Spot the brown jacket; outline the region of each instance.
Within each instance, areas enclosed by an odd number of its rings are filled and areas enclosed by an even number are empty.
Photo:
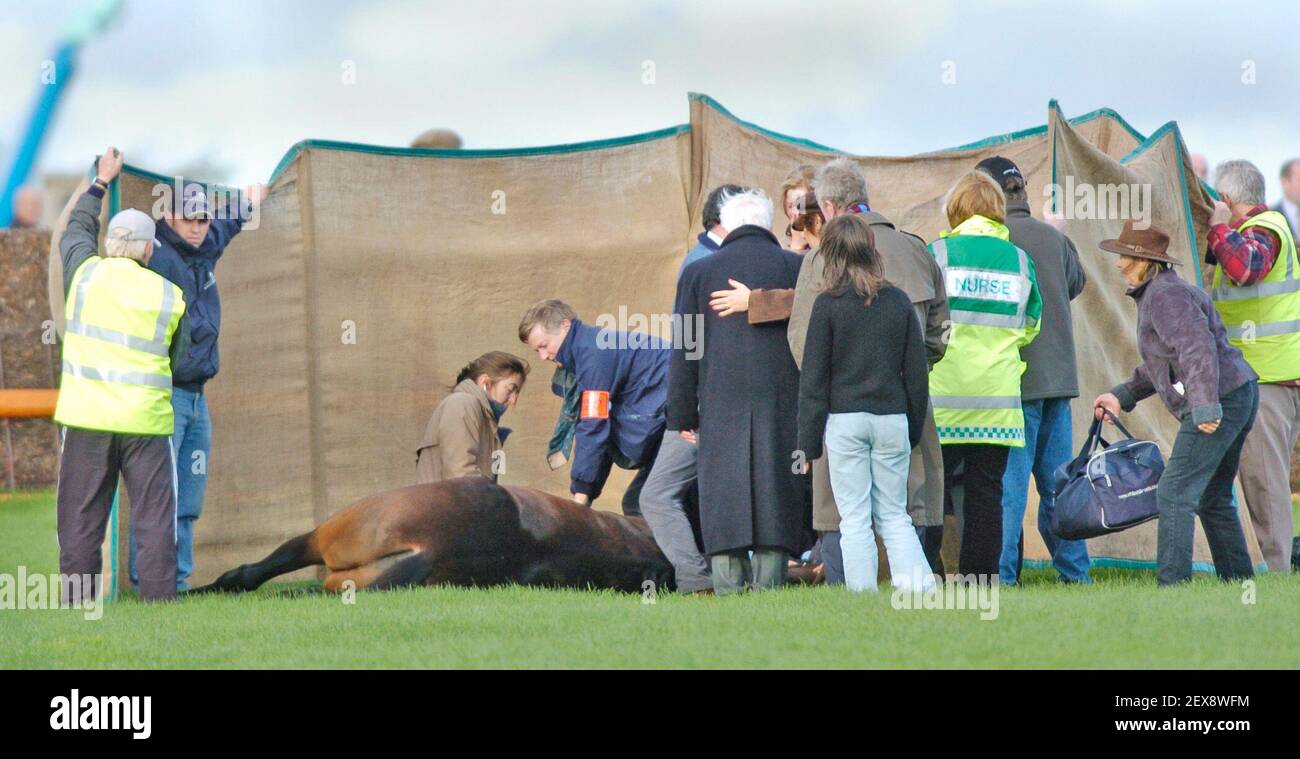
[[[417,483],[422,484],[471,475],[480,475],[496,480],[493,464],[494,454],[503,448],[486,392],[470,378],[459,383],[446,398],[437,405],[428,422],[417,453]]]
[[[931,366],[941,359],[946,349],[945,334],[949,312],[942,271],[921,239],[898,230],[880,213],[868,212],[863,215],[871,225],[884,265],[885,278],[909,295],[923,326],[927,358]],[[908,512],[916,526],[938,526],[943,524],[943,480],[942,455],[931,411],[927,416],[920,444],[913,449],[908,486]],[[801,367],[805,339],[812,308],[821,287],[823,257],[815,250],[805,254],[789,310],[782,318],[789,318],[788,339],[795,360]],[[821,531],[838,530],[839,515],[830,489],[828,464],[824,454],[812,467],[814,529]],[[759,306],[761,314],[768,315],[782,296],[775,295]],[[752,292],[750,310],[756,310]]]

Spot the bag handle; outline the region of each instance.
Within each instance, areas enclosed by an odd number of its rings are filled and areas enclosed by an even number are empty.
[[[1105,441],[1101,439],[1101,430],[1102,420],[1095,418],[1077,456],[1069,465],[1070,470],[1076,469],[1080,466],[1088,459],[1092,452],[1099,442],[1104,446],[1106,445]]]
[[[1103,419],[1094,418],[1088,433],[1078,454],[1069,467],[1075,469],[1083,464],[1097,447],[1108,448],[1111,444],[1102,436],[1103,420],[1109,419],[1127,439],[1133,439],[1133,435],[1124,426],[1109,410],[1103,408]]]
[[[1134,439],[1134,437],[1116,416],[1111,413],[1108,409],[1102,408],[1104,417],[1108,418],[1127,439]],[[1096,420],[1097,424],[1100,425],[1100,420]]]

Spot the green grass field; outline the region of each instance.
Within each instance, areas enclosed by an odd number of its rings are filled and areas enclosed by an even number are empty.
[[[357,594],[352,605],[304,586],[270,586],[253,595],[184,599],[175,603],[148,605],[127,599],[108,606],[99,620],[86,620],[80,610],[0,610],[0,668],[523,667],[540,668],[643,667],[1200,668],[1300,668],[1300,575],[1258,577],[1252,603],[1243,603],[1244,588],[1201,576],[1188,586],[1159,591],[1150,572],[1099,569],[1091,587],[1058,586],[1048,571],[1029,572],[1022,587],[998,593],[998,618],[984,622],[974,610],[894,610],[889,592],[862,596],[837,588],[794,588],[739,597],[661,597],[652,605],[635,596],[604,592],[548,591],[515,587],[490,590],[432,588]],[[0,495],[0,574],[57,570],[52,493]]]

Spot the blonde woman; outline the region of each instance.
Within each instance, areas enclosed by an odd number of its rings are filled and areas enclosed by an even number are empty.
[[[523,360],[509,353],[493,351],[479,357],[462,368],[449,395],[440,402],[429,419],[417,453],[418,483],[426,483],[472,475],[481,475],[495,481],[499,470],[495,460],[497,452],[502,450],[507,431],[499,427],[500,417],[516,403],[530,368]]]
[[[944,357],[930,373],[929,387],[943,458],[946,497],[950,499],[957,467],[963,467],[964,498],[959,573],[992,578],[998,574],[1002,545],[1002,485],[1010,447],[1024,447],[1024,425],[1020,394],[1021,376],[1025,368],[1019,351],[1037,336],[1042,303],[1031,258],[1011,242],[1005,222],[1005,195],[997,182],[984,172],[973,171],[956,180],[944,206],[950,229],[928,246],[944,274],[953,329]]]

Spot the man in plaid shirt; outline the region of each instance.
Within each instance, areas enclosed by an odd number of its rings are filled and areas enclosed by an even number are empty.
[[[1212,265],[1217,263],[1223,267],[1224,275],[1240,286],[1253,285],[1267,275],[1278,258],[1282,243],[1276,233],[1261,227],[1250,227],[1239,232],[1238,228],[1250,218],[1269,210],[1264,203],[1254,205],[1242,216],[1233,217],[1232,211],[1224,201],[1216,201],[1210,221],[1209,246],[1206,262]]]
[[[1288,219],[1265,205],[1264,175],[1249,162],[1236,160],[1223,163],[1215,171],[1215,189],[1223,199],[1216,202],[1210,220],[1208,263],[1217,265],[1211,295],[1228,328],[1230,341],[1238,347],[1259,376],[1260,401],[1255,421],[1242,449],[1239,472],[1244,496],[1263,557],[1271,571],[1290,571],[1293,551],[1290,480],[1290,460],[1300,429],[1300,280],[1300,263]]]

